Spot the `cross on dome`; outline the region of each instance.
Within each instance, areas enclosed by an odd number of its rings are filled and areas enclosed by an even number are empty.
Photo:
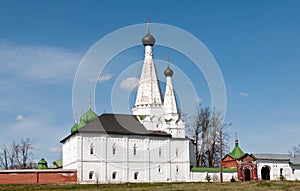
[[[147,25],[148,31],[146,35],[142,38],[142,42],[144,46],[148,46],[147,45],[153,46],[155,43],[156,42],[155,38],[151,35],[150,30],[150,17],[148,17],[148,20]]]

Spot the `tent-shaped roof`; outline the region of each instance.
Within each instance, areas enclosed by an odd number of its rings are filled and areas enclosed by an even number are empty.
[[[37,170],[38,169],[48,169],[47,161],[43,158],[38,162]]]
[[[235,148],[231,151],[232,152],[228,154],[234,159],[237,159],[241,157],[245,154],[241,149],[238,144],[238,139],[236,139],[235,144]]]

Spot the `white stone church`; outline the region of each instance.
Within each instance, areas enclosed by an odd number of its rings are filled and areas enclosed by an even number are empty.
[[[99,116],[90,109],[81,116],[80,122],[75,124],[71,130],[71,134],[62,140],[63,148],[63,169],[77,169],[78,182],[91,182],[108,183],[131,182],[190,181],[190,166],[193,162],[193,150],[190,139],[185,136],[185,124],[180,118],[172,84],[173,71],[168,65],[164,72],[166,79],[166,88],[163,100],[159,85],[155,66],[152,55],[152,49],[156,39],[151,35],[148,25],[148,33],[142,38],[142,42],[145,48],[145,56],[138,88],[135,105],[132,110],[132,115],[126,114],[109,114],[105,113]]]

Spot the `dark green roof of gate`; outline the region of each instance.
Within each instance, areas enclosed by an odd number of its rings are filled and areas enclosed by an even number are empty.
[[[235,147],[229,155],[234,159],[237,159],[241,157],[245,154],[238,145],[238,139],[236,139],[235,142]]]
[[[48,169],[47,162],[43,157],[38,163],[37,169]]]

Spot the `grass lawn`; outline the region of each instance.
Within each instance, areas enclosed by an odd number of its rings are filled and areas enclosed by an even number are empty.
[[[222,191],[230,190],[231,191],[253,191],[251,190],[260,191],[300,191],[300,181],[270,181],[266,182],[256,181],[249,182],[219,183],[163,183],[136,183],[114,184],[99,184],[98,186],[93,184],[87,185],[74,184],[58,185],[0,185],[0,191],[9,190],[41,190],[45,191],[52,190],[58,191],[59,190],[66,190],[90,191],[102,190],[109,191],[113,190],[120,191],[132,190],[139,191],[149,191],[168,190],[172,191],[187,190]]]

